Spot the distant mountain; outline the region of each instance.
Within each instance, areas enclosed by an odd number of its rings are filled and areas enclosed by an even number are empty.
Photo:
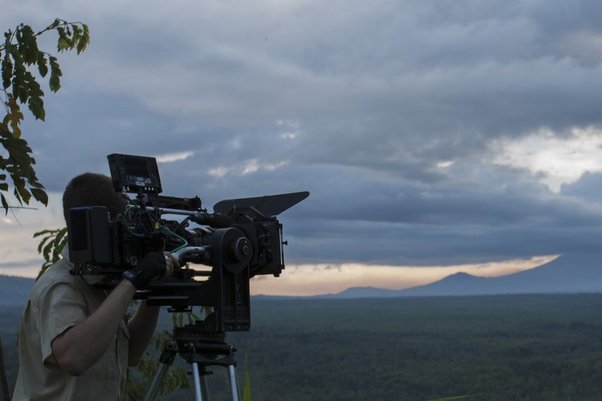
[[[34,284],[34,279],[12,276],[0,275],[0,306],[24,306],[28,296]]]
[[[343,299],[366,298],[370,298],[399,297],[400,295],[399,290],[394,290],[384,289],[373,287],[353,287],[343,291],[339,293],[331,294],[327,294],[314,296],[311,298],[332,298]]]
[[[563,293],[595,293],[602,292],[602,254],[591,254],[587,255],[563,255],[551,262],[529,270],[494,278],[479,277],[464,273],[456,273],[431,284],[398,291],[364,287],[352,288],[334,295],[325,295],[326,298],[354,298],[377,297],[406,296],[481,295],[508,294]]]

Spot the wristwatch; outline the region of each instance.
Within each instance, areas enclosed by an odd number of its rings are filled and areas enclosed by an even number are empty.
[[[122,278],[131,282],[133,286],[137,289],[135,282],[136,276],[131,270],[127,270],[122,273]]]

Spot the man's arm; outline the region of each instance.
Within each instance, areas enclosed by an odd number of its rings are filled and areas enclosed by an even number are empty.
[[[149,344],[151,340],[156,327],[160,310],[159,306],[148,306],[145,301],[141,303],[132,319],[128,323],[128,331],[130,336],[128,356],[128,366],[136,366]],[[179,265],[178,259],[168,252],[164,252],[165,262],[165,269],[162,277],[169,277]]]
[[[98,308],[86,319],[65,331],[54,339],[51,344],[52,352],[59,366],[72,375],[76,376],[81,374],[100,358],[114,338],[120,323],[135,293],[135,288],[132,283],[127,280],[122,280],[118,286],[113,290]]]
[[[128,357],[128,366],[136,366],[144,353],[154,333],[158,319],[160,307],[156,306],[150,306],[146,305],[146,302],[142,302],[138,308],[135,314],[128,324],[128,329],[130,337]]]
[[[137,267],[124,273],[124,278],[95,311],[84,320],[60,334],[51,343],[52,353],[59,366],[72,375],[78,375],[84,372],[101,357],[113,339],[132,299],[137,289],[144,289],[154,278],[166,272],[166,260],[163,252],[148,252]]]

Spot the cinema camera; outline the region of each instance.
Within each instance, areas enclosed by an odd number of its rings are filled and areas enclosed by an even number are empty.
[[[256,275],[279,275],[284,268],[282,226],[275,216],[305,199],[310,193],[301,192],[242,199],[223,200],[214,205],[212,214],[203,208],[199,197],[185,198],[161,196],[162,188],[155,158],[117,154],[107,155],[115,190],[124,194],[129,201],[120,218],[111,221],[106,208],[98,206],[71,208],[68,228],[70,258],[74,265],[73,275],[106,275],[113,278],[114,285],[120,280],[123,272],[133,268],[148,251],[169,251],[177,260],[179,265],[168,279],[151,283],[148,289],[137,293],[137,298],[146,300],[149,305],[166,305],[173,311],[187,311],[198,305],[213,308],[213,313],[204,321],[196,323],[195,331],[206,333],[222,333],[228,331],[246,331],[250,329],[250,306],[249,279]],[[166,220],[165,215],[180,215],[180,220]],[[211,266],[210,270],[200,269],[198,265]],[[126,194],[136,194],[131,200]]]

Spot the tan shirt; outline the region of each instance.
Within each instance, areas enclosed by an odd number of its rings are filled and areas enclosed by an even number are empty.
[[[48,269],[38,280],[33,288],[22,316],[18,337],[18,352],[20,365],[13,401],[36,400],[46,401],[55,400],[84,400],[88,401],[101,400],[124,400],[127,369],[129,337],[125,320],[121,324],[114,340],[99,360],[80,376],[71,376],[57,365],[52,354],[51,343],[57,336],[83,320],[99,307],[106,297],[106,293],[87,284],[82,277],[70,275],[69,271],[73,266],[64,258]]]

